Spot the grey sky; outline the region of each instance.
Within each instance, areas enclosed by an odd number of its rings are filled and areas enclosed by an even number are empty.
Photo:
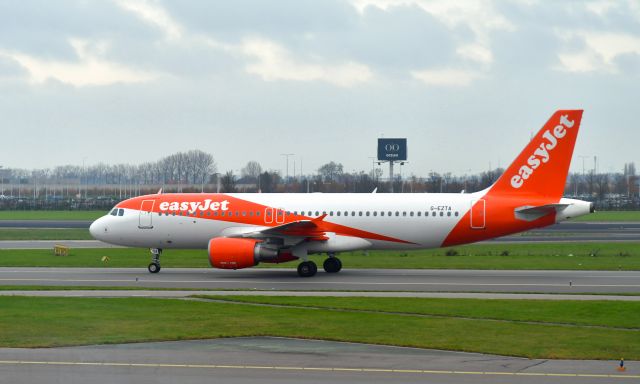
[[[620,170],[624,162],[637,161],[640,138],[636,114],[640,99],[640,1],[430,1],[424,0],[156,1],[0,1],[0,166],[30,168],[83,163],[149,162],[179,150],[200,149],[214,154],[220,171],[238,170],[250,160],[258,160],[265,168],[284,170],[284,153],[295,153],[296,164],[307,174],[330,160],[343,163],[346,171],[370,169],[377,137],[408,137],[410,163],[402,172],[425,175],[431,170],[461,174],[507,165],[554,110],[561,108],[585,108],[585,115],[571,169],[582,171],[582,156],[589,156],[587,167],[592,167],[594,154],[600,159],[600,170]]]

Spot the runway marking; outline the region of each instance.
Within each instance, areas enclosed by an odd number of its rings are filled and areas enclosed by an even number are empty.
[[[308,371],[337,372],[382,373],[393,373],[397,374],[408,373],[414,374],[451,375],[522,376],[568,377],[591,378],[609,378],[640,379],[640,375],[608,374],[557,373],[533,372],[506,372],[439,370],[401,369],[330,367],[308,367],[286,366],[267,366],[200,364],[147,363],[98,362],[49,361],[2,360],[0,365],[34,365],[57,366],[90,366],[113,367],[150,368],[173,368],[206,369],[271,370]]]

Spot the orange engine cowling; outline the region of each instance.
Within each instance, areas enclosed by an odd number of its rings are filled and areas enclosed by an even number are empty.
[[[278,250],[264,246],[260,240],[240,238],[225,238],[221,237],[210,239],[208,246],[208,250],[209,260],[212,267],[223,269],[239,269],[251,267],[257,265],[259,261],[273,259],[278,257]]]

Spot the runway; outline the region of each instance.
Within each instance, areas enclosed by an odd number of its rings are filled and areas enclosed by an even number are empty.
[[[530,359],[480,354],[324,341],[265,337],[223,339],[37,349],[0,348],[0,377],[9,383],[52,383],[90,382],[96,384],[119,382],[152,383],[313,383],[321,382],[344,383],[493,383],[598,383],[619,382],[625,378],[632,381],[640,379],[636,368],[639,362],[627,362],[628,372],[616,372],[616,361],[583,361]]]
[[[574,293],[640,293],[640,271],[525,271],[465,270],[424,270],[346,269],[337,274],[319,273],[312,278],[300,278],[292,269],[266,269],[226,270],[211,269],[165,268],[158,274],[149,274],[145,268],[15,268],[0,268],[0,285],[18,286],[23,285],[122,287],[190,289],[217,289],[326,291],[330,290],[353,291],[400,291],[433,292]]]

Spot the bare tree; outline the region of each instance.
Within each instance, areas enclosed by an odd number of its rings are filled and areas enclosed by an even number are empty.
[[[249,161],[246,165],[241,171],[241,176],[244,178],[249,178],[253,181],[257,181],[259,177],[262,172],[262,168],[260,164],[256,161]]]
[[[222,176],[221,181],[222,191],[220,192],[227,193],[231,193],[236,192],[236,180],[235,176],[232,171],[228,171]]]

